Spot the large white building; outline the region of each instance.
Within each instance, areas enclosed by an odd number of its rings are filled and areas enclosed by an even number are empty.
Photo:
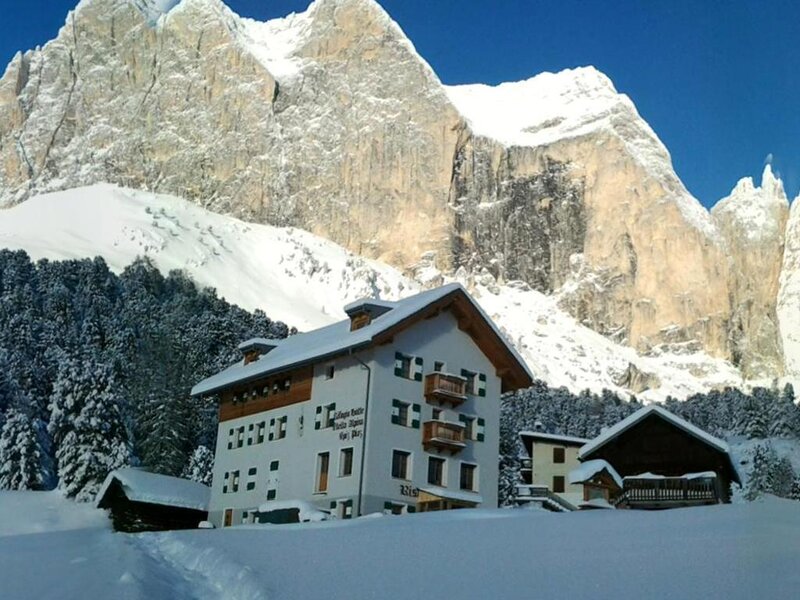
[[[403,512],[497,505],[500,394],[531,385],[531,375],[521,358],[460,284],[452,284],[396,302],[363,299],[344,308],[348,318],[338,323],[282,340],[254,339],[240,345],[244,360],[194,386],[193,396],[216,395],[219,399],[219,425],[209,517],[218,527],[250,521],[264,501],[302,500],[335,513],[342,518],[379,511]]]

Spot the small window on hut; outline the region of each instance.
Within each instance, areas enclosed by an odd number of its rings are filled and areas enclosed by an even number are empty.
[[[553,447],[553,462],[556,464],[561,464],[565,463],[565,448],[561,447]]]

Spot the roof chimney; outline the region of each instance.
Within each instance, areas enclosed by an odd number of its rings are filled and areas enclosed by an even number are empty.
[[[354,331],[360,329],[368,325],[375,319],[389,311],[395,307],[395,303],[391,302],[374,299],[360,299],[345,306],[344,310],[350,319],[351,323],[350,331]]]
[[[253,338],[238,345],[238,348],[242,353],[244,357],[244,364],[248,364],[258,359],[263,355],[267,354],[279,345],[280,340],[265,338]]]

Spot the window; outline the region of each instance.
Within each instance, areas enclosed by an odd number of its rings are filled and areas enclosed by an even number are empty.
[[[556,464],[561,464],[565,463],[565,448],[561,447],[553,447],[553,462]]]
[[[406,427],[410,427],[418,429],[420,425],[421,404],[410,404],[394,398],[392,405],[391,419],[392,423]]]
[[[353,459],[353,448],[345,448],[340,451],[339,466],[339,477],[346,477],[352,475]]]
[[[230,472],[226,472],[224,473],[223,482],[222,493],[224,494],[228,493],[228,488]]]
[[[277,471],[279,468],[279,462],[278,460],[274,460],[272,461],[271,461],[269,469],[271,470],[269,471]]]
[[[237,428],[236,441],[236,447],[239,448],[243,447],[244,443],[244,434],[245,430],[244,426],[240,426],[242,427]]]
[[[318,493],[323,493],[327,492],[328,484],[329,459],[330,457],[328,451],[323,453],[319,453],[317,457],[317,468],[315,492]]]
[[[405,451],[397,450],[393,450],[391,473],[393,478],[408,480],[410,473],[409,465],[410,461],[410,453]]]
[[[445,363],[440,361],[435,361],[434,366],[434,371],[437,372],[444,372],[445,370]]]
[[[475,491],[475,474],[477,467],[475,464],[462,463],[460,470],[460,489],[471,491]]]
[[[466,440],[474,440],[475,434],[475,418],[462,415],[460,415],[460,419],[464,426],[464,435]]]
[[[246,491],[250,491],[254,490],[256,486],[256,482],[257,468],[252,466],[248,471],[248,477],[246,485]]]
[[[565,480],[564,476],[554,476],[553,479],[552,491],[555,493],[564,493],[565,489]]]
[[[396,352],[395,355],[395,374],[396,376],[417,381],[422,381],[423,363],[423,359],[420,357],[415,357]]]
[[[432,419],[435,420],[440,420],[442,415],[442,410],[437,408],[433,408],[432,411]]]
[[[260,444],[263,443],[265,438],[266,422],[262,421],[263,422],[258,423],[256,437],[256,444]]]
[[[276,490],[274,489],[268,489],[266,497],[267,501],[275,500],[276,496]]]
[[[317,407],[315,417],[315,430],[333,428],[335,419],[336,406],[335,402],[327,405]]]
[[[477,395],[483,398],[486,394],[486,375],[463,369],[461,371],[461,376],[466,379],[466,393],[470,395]]]
[[[428,483],[434,485],[440,486],[444,485],[444,473],[445,459],[434,457],[428,457]]]
[[[471,395],[476,393],[477,387],[476,383],[477,373],[463,369],[461,371],[461,376],[466,379],[466,393]]]
[[[325,378],[329,380],[334,378],[335,372],[335,366],[332,362],[331,364],[327,365],[325,369]]]
[[[286,432],[288,420],[288,416],[283,416],[277,420],[277,426],[276,439],[282,439],[286,437]]]
[[[286,377],[282,382],[282,387],[283,391],[289,391],[291,387],[291,377]]]
[[[412,379],[412,357],[407,355],[399,354],[396,355],[395,368],[395,375],[405,378]]]
[[[232,475],[231,480],[232,478],[231,487],[231,491],[235,493],[239,491],[239,476],[240,474],[238,470],[232,472]]]

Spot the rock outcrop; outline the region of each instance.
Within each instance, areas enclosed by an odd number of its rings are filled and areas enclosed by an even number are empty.
[[[785,246],[777,299],[777,313],[780,329],[780,338],[783,350],[786,375],[796,382],[800,381],[800,195],[792,203],[785,234]]]
[[[669,153],[629,100],[594,68],[583,68],[498,86],[444,86],[399,28],[374,0],[315,0],[305,12],[262,24],[236,16],[219,0],[81,0],[56,38],[43,47],[14,57],[0,82],[0,202],[10,206],[38,193],[103,182],[183,196],[209,209],[257,222],[302,227],[355,251],[409,270],[425,262],[427,272],[489,273],[497,282],[517,280],[559,298],[560,305],[591,328],[643,351],[665,344],[700,344],[713,355],[731,358],[753,375],[780,374],[781,353],[776,322],[785,320],[777,306],[780,218],[763,243],[741,238],[739,222],[723,202],[714,218],[688,193],[673,170]],[[769,286],[756,288],[758,263],[767,265]]]
[[[728,197],[721,200],[712,210],[712,214],[725,240],[730,260],[731,274],[729,283],[732,306],[730,333],[730,346],[734,362],[740,365],[746,378],[761,379],[783,374],[783,356],[776,309],[778,290],[784,251],[784,234],[789,211],[789,204],[781,181],[773,175],[771,168],[768,164],[762,176],[761,187],[756,187],[751,178],[741,179]]]

